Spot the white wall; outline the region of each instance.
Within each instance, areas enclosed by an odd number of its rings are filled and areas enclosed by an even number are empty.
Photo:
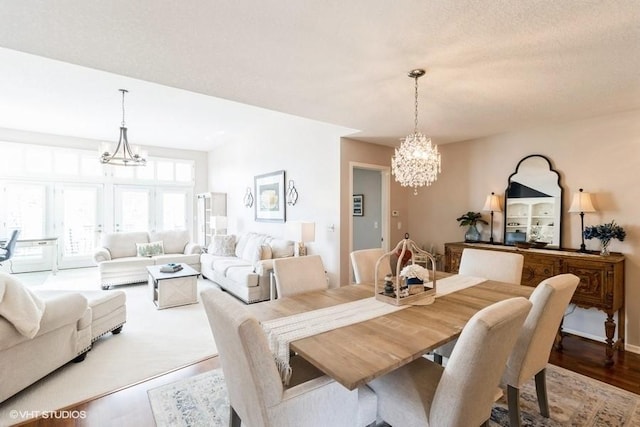
[[[254,176],[285,169],[285,180],[293,180],[299,196],[296,206],[286,206],[286,221],[304,220],[316,222],[315,242],[306,244],[308,253],[321,255],[332,286],[337,286],[340,273],[340,176],[339,169],[340,135],[345,132],[343,128],[303,119],[299,119],[285,127],[275,123],[271,132],[263,134],[260,140],[244,140],[213,147],[209,153],[209,191],[227,192],[227,214],[229,218],[229,233],[252,231],[267,233],[273,236],[285,238],[285,223],[256,222],[254,218],[255,203],[252,209],[243,207],[243,198],[249,186],[255,198]]]
[[[580,187],[594,194],[594,203],[598,212],[585,215],[585,226],[599,224],[615,219],[628,232],[625,242],[613,241],[610,250],[624,253],[626,257],[626,341],[628,349],[640,352],[640,288],[636,285],[640,279],[640,252],[637,248],[640,243],[640,186],[637,181],[640,158],[640,110],[625,113],[579,121],[441,146],[443,172],[436,183],[415,197],[409,196],[409,220],[420,242],[435,243],[442,253],[444,242],[463,241],[464,229],[459,227],[455,219],[461,214],[470,210],[480,211],[487,195],[494,191],[503,198],[508,177],[514,170],[519,160],[529,154],[542,154],[551,159],[553,166],[561,173],[561,183],[564,189],[562,234],[563,248],[578,248],[581,240],[579,215],[566,213],[573,195]],[[578,309],[565,319],[564,327],[594,337],[604,338],[604,313],[595,309],[585,310]],[[502,241],[503,214],[495,214],[494,234],[496,241]],[[598,250],[598,240],[587,240],[587,249]],[[488,227],[484,228],[483,239],[488,240]]]

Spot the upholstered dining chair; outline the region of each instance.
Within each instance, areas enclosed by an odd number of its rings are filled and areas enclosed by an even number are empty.
[[[9,260],[13,256],[18,237],[20,231],[14,229],[8,241],[3,245],[5,246],[0,246],[0,266],[1,262]]]
[[[267,338],[256,318],[252,316],[245,306],[226,293],[214,288],[202,291],[201,297],[218,351],[230,402],[230,426],[235,427],[242,425],[254,427],[312,426],[365,426],[376,422],[376,398],[374,393],[365,386],[351,391],[320,372],[299,356],[291,356],[292,375],[288,386],[283,386],[275,360],[269,349]]]
[[[520,285],[521,281],[524,258],[522,254],[517,253],[483,250],[479,249],[465,248],[462,253],[458,274],[480,277],[486,278],[492,280]]]
[[[458,274],[471,276],[482,277],[491,280],[499,281],[516,285],[520,285],[522,273],[524,258],[522,254],[506,252],[493,251],[465,248],[462,254]],[[443,361],[442,358],[450,356],[456,343],[454,340],[438,348],[433,351],[434,360],[441,365]]]
[[[377,261],[385,253],[381,248],[368,249],[358,250],[351,252],[350,256],[355,278],[355,283],[358,284],[365,282],[373,283],[375,276],[375,269]],[[380,265],[379,277],[384,279],[384,276],[392,273],[388,259]]]
[[[286,297],[300,293],[328,289],[328,284],[326,274],[320,255],[311,255],[309,256],[302,256],[274,259],[273,266],[277,292],[278,297]]]
[[[541,413],[544,417],[549,418],[549,409],[546,390],[546,368],[551,350],[559,327],[567,307],[579,283],[579,278],[572,274],[561,274],[542,281],[535,289],[529,299],[532,303],[532,308],[523,326],[513,351],[508,360],[506,369],[502,379],[503,384],[507,384],[507,395],[510,423],[512,427],[521,425],[521,418],[519,404],[519,390],[524,383],[535,376],[536,392]]]
[[[408,364],[370,382],[369,386],[375,391],[378,401],[378,417],[393,426],[410,427],[414,426],[461,427],[488,425],[495,396],[508,357],[512,350],[521,327],[531,307],[531,303],[526,298],[518,297],[495,303],[477,312],[469,321],[462,331],[448,364],[443,367],[424,358],[419,358]]]

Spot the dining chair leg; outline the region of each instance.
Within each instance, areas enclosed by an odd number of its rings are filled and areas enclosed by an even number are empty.
[[[515,387],[508,385],[507,390],[508,409],[509,415],[509,423],[511,427],[521,427],[521,417],[519,403],[519,389]]]
[[[241,420],[239,416],[233,407],[230,405],[229,427],[241,427]]]
[[[546,369],[543,369],[535,375],[535,380],[537,397],[540,409],[540,412],[543,417],[548,418],[550,417],[546,385]]]
[[[439,354],[433,352],[434,362],[440,365],[444,364],[443,363],[443,356]]]
[[[489,425],[489,420],[487,420],[479,427],[489,427],[490,423]]]

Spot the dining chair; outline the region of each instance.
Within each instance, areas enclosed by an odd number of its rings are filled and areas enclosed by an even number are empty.
[[[2,261],[6,261],[12,258],[20,231],[16,229],[12,233],[8,241],[3,245],[5,246],[0,246],[0,266]]]
[[[465,248],[462,254],[458,274],[485,278],[491,280],[520,285],[522,273],[524,258],[522,254],[515,253],[494,251]],[[443,357],[449,358],[457,341],[453,340],[433,351],[434,361],[440,364],[443,364]]]
[[[350,253],[350,257],[354,273],[356,284],[365,283],[373,283],[375,279],[375,270],[377,261],[383,256],[384,252],[382,248],[374,248],[370,249],[357,250]],[[378,278],[384,278],[387,274],[391,274],[391,268],[388,260],[384,260],[381,264]]]
[[[375,391],[378,401],[378,417],[393,426],[410,427],[414,426],[461,427],[488,425],[495,396],[508,357],[512,350],[521,327],[531,307],[531,303],[526,298],[518,297],[497,302],[477,312],[464,327],[447,366],[443,367],[424,358],[419,358],[414,361],[370,382],[369,386]]]
[[[269,348],[267,338],[258,321],[244,305],[228,294],[212,287],[200,294],[218,351],[230,402],[230,426],[238,427],[242,424],[254,427],[307,426],[366,426],[376,422],[376,398],[374,393],[365,386],[350,391],[315,368],[299,356],[291,356],[292,375],[288,387],[283,385],[274,357]]]
[[[328,284],[326,274],[322,260],[319,255],[312,255],[308,256],[300,256],[274,259],[273,264],[273,268],[278,298],[285,297],[301,293],[319,290],[324,290],[328,288]]]
[[[532,308],[523,326],[513,351],[508,360],[506,369],[501,382],[507,385],[507,395],[510,423],[512,427],[521,425],[521,419],[519,403],[519,391],[522,385],[531,378],[535,377],[536,392],[540,409],[541,415],[549,418],[549,409],[546,390],[546,368],[551,350],[559,327],[567,307],[579,283],[579,278],[572,274],[561,274],[542,281],[535,289],[529,299],[532,303]]]
[[[465,248],[462,254],[458,274],[486,278],[492,280],[520,285],[521,281],[524,258],[522,254],[517,253]]]

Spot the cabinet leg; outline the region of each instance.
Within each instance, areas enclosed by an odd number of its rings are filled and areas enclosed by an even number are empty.
[[[614,363],[613,359],[614,349],[614,338],[616,326],[612,313],[607,313],[607,318],[605,322],[606,344],[606,353],[605,366],[612,366]]]

